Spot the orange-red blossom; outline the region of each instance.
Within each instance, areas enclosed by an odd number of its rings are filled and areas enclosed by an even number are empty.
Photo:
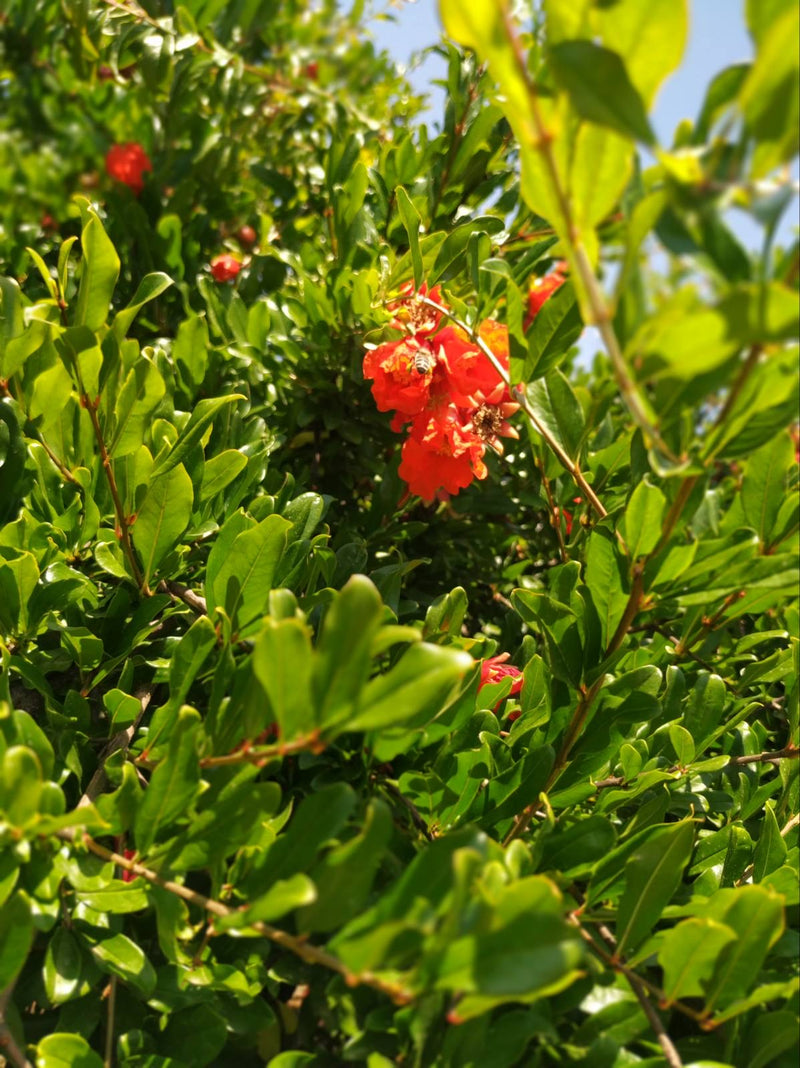
[[[443,313],[419,298],[426,296],[445,309],[440,290],[422,285],[418,297],[409,282],[388,309],[395,314],[391,326],[405,331],[405,337],[384,343],[367,352],[362,365],[365,378],[372,380],[372,393],[379,411],[395,412],[391,428],[399,433],[410,423],[409,433],[402,447],[399,475],[407,482],[409,491],[429,502],[457,494],[475,479],[484,479],[488,472],[484,460],[486,445],[502,453],[501,437],[519,437],[507,420],[519,409],[497,367],[476,341],[457,326],[446,325]],[[490,319],[479,326],[479,335],[507,376],[509,368],[508,330],[505,325]],[[529,322],[541,306],[538,291],[531,291]],[[548,296],[564,280],[560,274],[557,282],[546,285]]]

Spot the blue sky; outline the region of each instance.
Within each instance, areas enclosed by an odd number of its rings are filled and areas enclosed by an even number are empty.
[[[701,105],[707,85],[713,75],[726,66],[752,58],[753,49],[744,18],[744,0],[691,0],[689,40],[681,67],[664,82],[657,97],[652,117],[653,124],[660,142],[669,146],[676,126],[684,118],[695,118]],[[374,11],[390,15],[391,19],[374,18],[370,26],[376,45],[385,49],[401,64],[409,64],[415,54],[438,41],[441,31],[437,0],[398,1],[397,7],[386,0],[375,0]],[[442,90],[431,84],[433,80],[444,76],[444,63],[438,56],[428,55],[421,64],[409,69],[409,79],[418,91],[430,93],[431,108],[424,120],[435,126],[441,112]],[[743,243],[753,249],[760,246],[761,229],[741,212],[732,211],[728,220]],[[788,241],[797,223],[797,210],[785,214],[778,236],[779,241]]]

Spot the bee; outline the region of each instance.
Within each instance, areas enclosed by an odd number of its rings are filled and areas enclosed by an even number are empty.
[[[421,375],[426,375],[433,371],[437,361],[436,355],[431,350],[420,348],[414,355],[413,363],[415,371]]]

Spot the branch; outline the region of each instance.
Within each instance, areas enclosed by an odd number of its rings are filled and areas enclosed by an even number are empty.
[[[366,985],[385,994],[397,1004],[408,1004],[415,997],[410,991],[396,983],[384,980],[368,972],[354,973],[340,960],[323,949],[308,943],[303,936],[295,936],[264,922],[255,921],[247,926],[310,964],[319,965],[337,973],[343,977],[348,986]],[[235,916],[239,910],[228,906],[171,880],[164,879],[160,875],[137,862],[104,847],[85,832],[81,837],[83,844],[94,854],[153,884],[158,886],[215,916],[224,917]],[[63,840],[71,842],[75,839],[69,831],[62,831],[57,834]]]
[[[759,754],[729,757],[727,766],[745,766],[749,764],[767,763],[776,764],[783,759],[798,759],[800,755],[800,750],[791,745],[782,750],[771,752],[763,752]],[[595,788],[599,790],[627,785],[629,783],[635,781],[636,776],[630,779],[620,776],[612,776],[594,783]],[[670,774],[682,773],[682,774],[691,772],[691,766],[674,765],[664,770]],[[786,833],[792,828],[788,827]]]
[[[114,735],[107,744],[101,755],[99,764],[77,806],[78,808],[90,804],[107,789],[108,780],[105,770],[105,763],[112,754],[120,749],[127,750],[133,738],[152,697],[155,687],[154,683],[140,689],[135,695],[140,700],[140,710],[134,722]]]
[[[530,404],[525,391],[512,385],[509,374],[491,349],[475,330],[447,308],[426,296],[418,294],[417,299],[448,318],[458,327],[468,335],[489,360],[514,399],[524,411],[532,425],[574,480],[599,518],[605,518],[607,512],[587,481],[576,462],[572,460],[546,426],[541,423]]]
[[[506,34],[513,52],[519,74],[527,88],[536,135],[531,146],[540,153],[566,230],[561,236],[572,253],[572,260],[587,297],[591,314],[591,325],[595,325],[600,333],[610,359],[619,390],[634,420],[650,440],[673,461],[677,459],[666,445],[651,420],[644,401],[630,376],[612,324],[612,313],[598,282],[583,244],[573,216],[568,195],[562,184],[552,146],[554,135],[546,127],[539,107],[538,90],[530,75],[527,63],[508,11],[504,9],[504,23]]]
[[[17,1068],[33,1068],[23,1051],[18,1044],[6,1020],[6,1010],[13,991],[15,979],[0,994],[0,1050],[4,1050],[8,1061]]]
[[[159,590],[168,594],[175,600],[180,600],[188,606],[199,615],[207,615],[208,613],[206,600],[192,590],[177,582],[163,580],[159,585]]]

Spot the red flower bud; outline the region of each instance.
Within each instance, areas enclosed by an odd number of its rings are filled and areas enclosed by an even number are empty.
[[[128,143],[120,145],[114,145],[108,152],[105,159],[106,170],[110,177],[126,185],[138,196],[142,191],[144,184],[142,176],[144,172],[152,172],[152,164],[147,154],[139,143]]]
[[[248,225],[242,225],[235,234],[237,240],[242,247],[249,249],[253,247],[257,241],[257,234],[254,228]]]
[[[212,275],[217,282],[227,282],[235,279],[241,270],[242,265],[240,261],[230,254],[221,254],[212,259],[210,265]]]

